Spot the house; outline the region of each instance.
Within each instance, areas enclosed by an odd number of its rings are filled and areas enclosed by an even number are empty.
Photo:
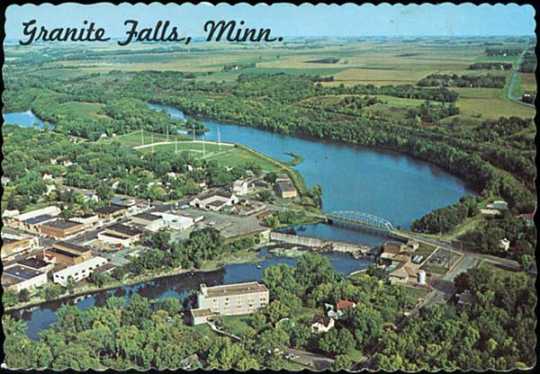
[[[97,256],[89,259],[83,262],[73,265],[66,267],[63,269],[54,273],[53,274],[53,281],[63,286],[67,286],[70,279],[76,282],[80,281],[90,276],[94,270],[102,266],[107,263],[107,259]]]
[[[276,189],[276,193],[282,198],[294,198],[298,196],[297,190],[296,189],[290,178],[286,177],[281,177],[283,178],[277,178],[275,187]]]
[[[504,238],[499,241],[499,248],[500,248],[505,251],[508,251],[510,248],[511,242],[506,238]]]
[[[21,236],[5,234],[2,234],[1,261],[8,261],[16,256],[28,251],[38,246],[38,238],[34,237],[26,236]]]
[[[239,199],[232,193],[221,190],[216,190],[196,197],[190,201],[190,206],[206,210],[219,211],[227,206],[232,206],[238,203]]]
[[[354,309],[356,307],[356,303],[353,303],[355,302],[349,300],[341,299],[336,304],[336,310],[338,313],[339,315],[339,312],[344,313],[348,310]]]
[[[315,316],[313,320],[312,319],[311,330],[312,332],[318,334],[324,333],[329,331],[334,327],[335,323],[334,319],[326,316]]]
[[[29,290],[39,287],[47,283],[47,275],[46,273],[21,264],[16,264],[4,267],[1,278],[1,282],[4,289],[10,290],[18,293],[24,289]]]
[[[508,210],[508,204],[506,201],[502,200],[497,200],[485,206],[489,209],[494,209],[502,211],[503,210]]]
[[[415,272],[413,268],[406,264],[402,264],[389,274],[389,279],[391,284],[405,284],[418,279],[416,271]]]
[[[55,263],[55,264],[68,266],[80,263],[85,261],[92,257],[92,253],[90,248],[84,247],[76,244],[63,241],[61,241],[53,244],[51,248],[44,250],[43,257],[44,261],[49,262]]]
[[[245,195],[249,193],[250,185],[250,184],[247,180],[243,180],[241,179],[233,182],[233,193],[234,193],[239,196]]]
[[[247,282],[234,284],[208,287],[204,284],[200,285],[200,290],[197,296],[197,302],[198,308],[191,310],[191,320],[192,324],[198,324],[207,322],[208,318],[215,316],[242,315],[251,314],[264,307],[269,303],[269,291],[266,286],[257,282]]]
[[[83,224],[76,222],[63,220],[59,220],[51,221],[41,224],[39,230],[41,234],[50,237],[57,239],[63,239],[81,232],[84,231],[85,227]]]
[[[124,216],[127,212],[127,208],[122,206],[114,205],[110,205],[108,206],[107,206],[95,209],[96,214],[97,213],[99,218],[106,221],[111,221]]]

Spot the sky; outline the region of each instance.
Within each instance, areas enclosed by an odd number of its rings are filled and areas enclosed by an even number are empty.
[[[515,4],[479,5],[468,4],[456,5],[448,3],[440,5],[370,5],[317,5],[305,4],[298,6],[288,4],[260,5],[253,6],[246,4],[235,5],[221,4],[216,6],[203,3],[198,5],[188,4],[124,4],[116,6],[108,3],[89,5],[69,3],[60,5],[43,4],[39,5],[10,5],[6,12],[6,40],[22,39],[22,23],[36,18],[38,26],[44,25],[49,28],[62,27],[82,27],[84,19],[96,23],[97,27],[105,28],[109,37],[125,37],[126,27],[123,23],[127,19],[137,19],[142,27],[150,27],[160,20],[168,20],[184,34],[195,37],[204,35],[203,26],[207,20],[244,20],[246,26],[257,28],[271,28],[273,36],[327,36],[350,37],[375,36],[479,36],[502,35],[534,35],[535,24],[533,7],[529,5],[521,6]]]

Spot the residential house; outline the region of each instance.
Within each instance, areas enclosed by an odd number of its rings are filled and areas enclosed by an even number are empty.
[[[311,330],[312,332],[318,334],[324,333],[329,331],[334,327],[335,323],[334,319],[326,316],[317,315],[319,316],[315,316],[313,320],[312,319]]]
[[[296,189],[290,178],[286,177],[281,177],[283,178],[277,178],[275,183],[276,193],[282,198],[286,199],[290,198],[294,198],[298,196],[297,190]]]

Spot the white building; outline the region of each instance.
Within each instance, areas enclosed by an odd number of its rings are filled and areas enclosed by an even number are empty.
[[[99,223],[99,216],[96,214],[89,214],[77,217],[73,217],[69,220],[75,222],[80,223],[88,227],[96,224]]]
[[[190,205],[194,207],[206,210],[218,211],[222,209],[227,206],[232,206],[238,203],[239,201],[238,197],[234,194],[226,192],[220,191],[204,194],[203,196],[199,196],[190,201]]]
[[[13,264],[15,265],[8,266],[3,269],[2,278],[2,285],[5,289],[13,291],[17,293],[24,289],[30,290],[41,286],[47,283],[47,276],[46,272],[43,272],[21,264]]]
[[[265,307],[269,302],[269,291],[266,286],[257,282],[242,283],[210,287],[203,284],[200,287],[200,291],[197,296],[198,309],[191,309],[192,324],[197,324],[206,322],[210,316],[242,315],[254,313],[260,308]]]
[[[499,245],[499,247],[505,251],[508,251],[510,248],[511,243],[507,238],[503,238],[505,239],[500,240]]]
[[[240,196],[245,195],[249,193],[249,182],[245,180],[237,180],[233,182],[233,192],[236,194]]]
[[[157,215],[161,216],[162,220],[163,227],[165,227],[174,230],[186,230],[194,225],[194,219],[190,217],[176,214],[168,213],[154,213]]]
[[[77,282],[90,276],[95,269],[107,263],[107,259],[97,256],[89,259],[81,263],[75,265],[69,266],[57,272],[53,273],[53,281],[66,287],[70,278]]]
[[[324,316],[316,316],[312,322],[311,327],[311,331],[314,333],[319,334],[324,333],[329,331],[334,327],[335,323],[334,319]]]
[[[60,208],[59,208],[55,206],[48,206],[43,208],[31,211],[26,213],[20,214],[14,218],[20,221],[25,221],[29,219],[36,218],[36,217],[46,215],[54,217],[59,215],[61,212]]]

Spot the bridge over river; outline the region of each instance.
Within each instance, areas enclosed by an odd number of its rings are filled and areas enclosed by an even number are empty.
[[[330,224],[333,224],[346,227],[352,229],[356,229],[364,231],[369,231],[390,236],[396,231],[391,222],[383,218],[370,214],[357,211],[337,211],[335,212],[327,213],[325,217]]]

